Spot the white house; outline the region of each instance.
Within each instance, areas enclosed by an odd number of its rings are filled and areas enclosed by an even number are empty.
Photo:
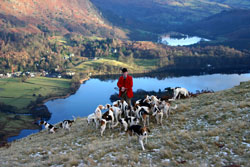
[[[10,73],[8,73],[6,74],[7,78],[13,77],[12,76],[12,74]]]
[[[71,76],[75,75],[75,72],[68,71],[70,72],[66,72],[66,75]]]

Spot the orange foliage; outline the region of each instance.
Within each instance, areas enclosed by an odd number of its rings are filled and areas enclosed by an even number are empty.
[[[18,19],[25,22],[28,26],[11,29],[12,32],[29,33],[40,33],[41,31],[35,27],[39,24],[46,26],[50,31],[58,31],[64,34],[70,32],[64,27],[64,23],[71,25],[74,27],[78,27],[84,24],[91,25],[104,28],[108,30],[112,30],[116,31],[109,25],[104,23],[102,18],[92,5],[92,3],[88,0],[52,0],[54,1],[48,0],[14,0],[12,1],[1,1],[0,9],[0,13],[2,13],[7,16],[14,16]],[[120,34],[121,30],[119,28],[115,34]],[[2,22],[0,19],[0,23]],[[121,33],[121,35],[125,35]]]

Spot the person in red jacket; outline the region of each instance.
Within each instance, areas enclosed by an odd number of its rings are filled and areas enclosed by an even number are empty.
[[[125,68],[123,68],[122,71],[123,75],[121,76],[120,77],[117,83],[117,85],[119,88],[119,97],[121,97],[121,100],[125,100],[128,104],[130,107],[131,105],[131,99],[133,96],[133,89],[132,91],[133,84],[133,80],[132,76],[128,75],[128,70]]]

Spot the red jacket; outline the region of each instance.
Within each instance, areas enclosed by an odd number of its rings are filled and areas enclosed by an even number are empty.
[[[132,98],[133,96],[133,89],[132,91],[133,84],[133,80],[132,76],[128,75],[127,74],[127,78],[124,80],[123,76],[120,77],[117,83],[117,85],[119,88],[119,97],[121,97],[121,88],[123,87],[127,88],[126,91],[127,89],[127,94],[128,98]]]

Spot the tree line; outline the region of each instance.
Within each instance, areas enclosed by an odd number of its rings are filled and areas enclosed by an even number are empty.
[[[0,43],[0,73],[9,72],[14,69],[16,71],[43,71],[41,70],[52,71],[56,69],[61,72],[73,67],[89,59],[100,58],[112,59],[135,66],[135,59],[140,60],[144,59],[148,60],[157,59],[155,66],[158,68],[183,69],[206,68],[208,65],[214,68],[219,68],[242,67],[249,66],[250,62],[250,52],[246,50],[242,51],[223,46],[212,46],[176,47],[171,47],[166,45],[150,42],[122,41],[117,39],[105,38],[88,38],[78,34],[68,34],[59,37],[64,41],[56,40],[58,36],[49,34],[16,34],[0,33],[1,38]],[[118,67],[102,64],[97,67],[88,67],[98,71],[116,71]],[[72,53],[75,57],[69,57]]]

